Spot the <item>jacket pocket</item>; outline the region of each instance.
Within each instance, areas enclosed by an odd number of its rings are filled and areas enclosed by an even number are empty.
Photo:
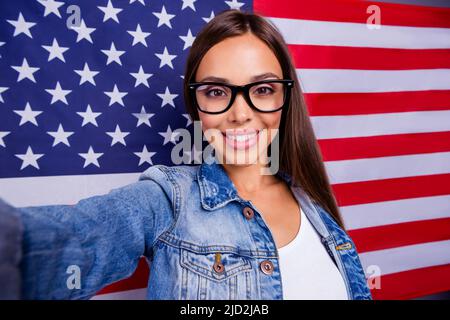
[[[232,253],[213,252],[203,253],[197,253],[184,249],[180,249],[180,262],[182,269],[182,299],[218,299],[216,300],[250,299],[251,295],[251,275],[252,266],[251,262],[248,258]]]

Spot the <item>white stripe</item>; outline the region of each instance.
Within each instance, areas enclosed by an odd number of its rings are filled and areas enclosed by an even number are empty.
[[[426,69],[404,70],[362,70],[340,69],[296,69],[302,89],[305,93],[352,93],[375,92],[394,92],[413,91],[436,90],[450,90],[450,69]]]
[[[142,288],[144,289],[139,289],[123,291],[98,295],[95,296],[90,299],[93,300],[146,300],[147,288]]]
[[[416,49],[450,48],[450,28],[444,28],[397,26],[381,25],[380,29],[369,29],[366,24],[362,23],[322,21],[295,19],[277,18],[269,18],[282,33],[287,43],[292,44],[321,45],[357,47],[393,48]]]
[[[438,241],[394,248],[361,253],[359,256],[367,276],[371,275],[367,273],[369,266],[376,266],[380,268],[381,275],[385,275],[409,270],[434,266],[450,264],[450,240],[443,241]]]
[[[352,160],[326,161],[325,164],[328,175],[332,184],[366,181],[395,178],[440,174],[450,173],[450,152],[420,154],[397,156],[373,158],[368,158]]]
[[[346,230],[351,230],[400,223],[443,218],[450,218],[450,195],[415,198],[380,202],[345,206],[339,207],[345,223]]]
[[[333,116],[312,116],[310,117],[314,130],[317,139],[345,138],[397,134],[417,133],[450,131],[450,110],[432,111],[410,112],[390,113],[363,115]]]
[[[16,207],[32,206],[56,204],[75,204],[80,200],[91,196],[105,194],[114,188],[123,186],[137,181],[140,173],[122,173],[118,174],[104,174],[55,176],[14,178],[6,178],[0,179],[0,197],[7,202]]]

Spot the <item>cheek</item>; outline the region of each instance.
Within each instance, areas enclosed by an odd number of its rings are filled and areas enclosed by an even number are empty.
[[[199,118],[202,123],[202,129],[204,130],[211,129],[215,129],[213,128],[219,129],[220,124],[223,123],[223,120],[221,116],[219,115],[212,115],[201,113],[200,115],[199,113]]]
[[[264,127],[271,129],[278,129],[281,121],[281,111],[278,112],[265,114],[261,114],[260,119],[261,122]]]

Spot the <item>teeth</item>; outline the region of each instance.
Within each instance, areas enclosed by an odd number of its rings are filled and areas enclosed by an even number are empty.
[[[227,137],[228,138],[232,140],[239,141],[237,142],[241,142],[254,138],[256,135],[256,133],[251,133],[253,134],[246,134],[236,135],[228,134]]]

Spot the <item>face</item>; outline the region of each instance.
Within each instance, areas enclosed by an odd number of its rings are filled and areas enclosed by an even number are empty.
[[[223,164],[240,165],[249,165],[257,163],[267,163],[267,147],[272,143],[280,124],[282,110],[269,113],[263,113],[250,108],[241,91],[236,97],[230,109],[220,114],[209,114],[199,111],[199,116],[202,123],[202,129],[206,138],[213,147],[218,158]],[[195,82],[215,81],[204,78],[211,77],[218,77],[227,79],[230,84],[237,85],[244,85],[248,83],[258,81],[253,77],[269,73],[273,74],[257,80],[283,79],[282,69],[275,55],[265,43],[251,33],[226,39],[210,48],[201,61],[195,77]],[[251,90],[268,90],[261,87],[253,87]]]

